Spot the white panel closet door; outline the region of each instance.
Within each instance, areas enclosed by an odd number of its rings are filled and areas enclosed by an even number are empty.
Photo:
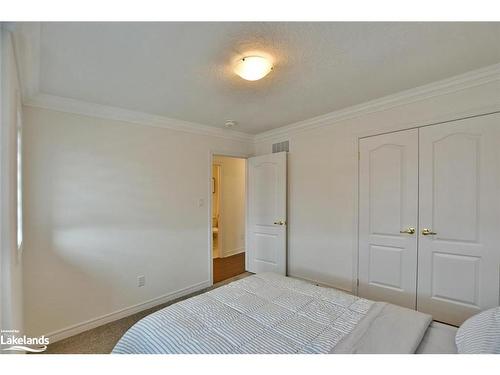
[[[281,152],[272,154],[249,158],[248,163],[248,209],[247,232],[248,238],[247,247],[247,270],[254,273],[267,272],[274,272],[286,275],[286,244],[287,240],[286,219],[287,189],[287,152]]]
[[[420,170],[419,177],[420,187],[418,289],[417,310],[432,314],[434,319],[452,324],[459,325],[466,319],[479,311],[499,304],[500,230],[500,114],[493,114],[420,129]],[[425,234],[424,229],[430,230],[431,234]]]
[[[414,309],[416,304],[417,233],[416,235],[418,201],[418,130],[409,130],[360,139],[360,172],[359,270],[359,283],[358,294],[369,299],[385,301]]]

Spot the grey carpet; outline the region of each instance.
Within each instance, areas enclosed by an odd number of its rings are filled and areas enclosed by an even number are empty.
[[[241,274],[213,285],[213,286],[199,291],[140,312],[81,333],[49,345],[46,354],[106,354],[111,352],[117,342],[129,328],[142,318],[154,312],[179,301],[183,300],[221,286],[233,281],[249,276],[252,273],[246,272]]]

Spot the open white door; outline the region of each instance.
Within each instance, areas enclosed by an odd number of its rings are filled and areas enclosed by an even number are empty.
[[[286,226],[287,180],[287,152],[272,154],[248,158],[248,185],[247,256],[247,270],[254,273],[273,272],[286,275],[286,253],[287,231]]]

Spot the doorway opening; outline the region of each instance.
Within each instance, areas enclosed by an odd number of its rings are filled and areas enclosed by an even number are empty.
[[[246,159],[242,158],[219,155],[212,155],[212,183],[211,206],[212,242],[213,283],[217,283],[245,272],[246,208]]]

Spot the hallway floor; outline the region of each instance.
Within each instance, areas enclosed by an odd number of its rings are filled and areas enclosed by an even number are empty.
[[[245,252],[224,258],[217,258],[213,259],[213,282],[217,283],[245,272]]]

